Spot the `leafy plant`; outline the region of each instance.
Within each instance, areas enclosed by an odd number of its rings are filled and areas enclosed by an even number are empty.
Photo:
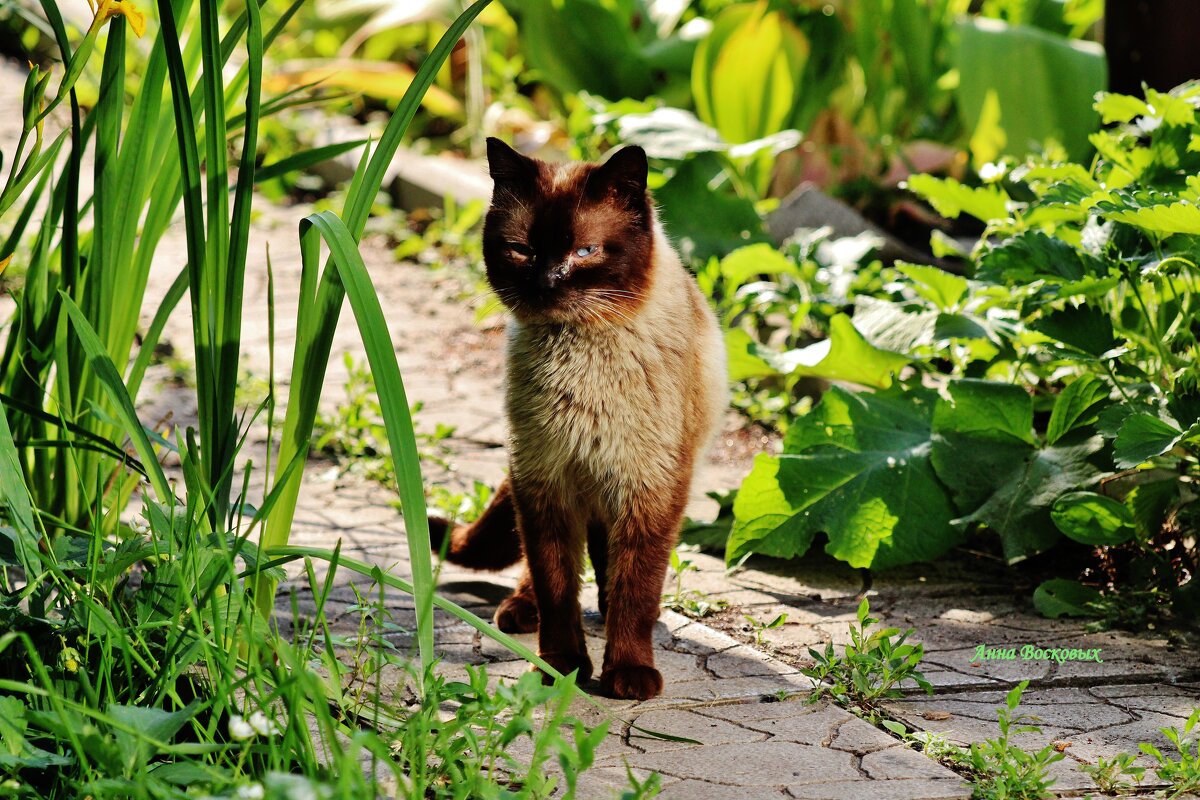
[[[9,789],[32,796],[183,797],[190,787],[240,796],[282,796],[301,789],[318,796],[375,796],[381,768],[411,797],[444,796],[513,796],[497,782],[522,784],[518,796],[545,796],[553,789],[540,765],[557,757],[571,791],[604,731],[576,727],[571,741],[560,737],[571,680],[543,690],[536,680],[491,694],[481,672],[465,690],[433,679],[432,609],[436,605],[536,662],[536,655],[465,610],[434,595],[417,446],[387,327],[350,229],[361,232],[369,204],[421,95],[485,0],[463,13],[423,64],[371,161],[365,158],[349,192],[347,223],[328,211],[310,215],[299,225],[303,267],[296,353],[282,446],[260,504],[233,493],[235,467],[246,433],[235,413],[244,259],[248,249],[257,124],[264,112],[259,82],[264,47],[296,10],[296,3],[265,33],[258,4],[249,2],[220,42],[218,8],[164,0],[157,5],[162,26],[124,132],[124,19],[111,23],[105,49],[102,100],[86,120],[72,114],[73,159],[62,169],[32,247],[38,271],[28,270],[16,325],[7,328],[4,370],[11,394],[0,394],[0,497],[7,526],[0,528],[0,682],[3,686],[0,761]],[[396,454],[414,574],[412,584],[330,550],[285,547],[342,296],[349,296],[371,360],[389,445]],[[417,656],[410,692],[420,710],[398,707],[365,686],[388,657],[360,648],[349,665],[341,662],[322,609],[339,568],[417,597]],[[186,290],[191,294],[200,429],[175,432],[173,442],[142,424],[132,402],[159,332]],[[127,363],[139,306],[112,306],[138,294],[117,287],[121,229],[149,260],[157,234],[182,198],[189,261],[159,310],[127,377],[116,365]],[[300,558],[317,604],[313,623],[295,619],[290,639],[275,626],[275,587],[285,564]],[[54,4],[42,4],[68,63],[81,58],[113,10],[135,15],[132,5],[102,4],[92,30],[74,54]],[[393,736],[425,736],[422,725],[444,732],[440,767],[409,741],[396,759],[388,750]],[[78,157],[93,134],[97,153],[96,198],[80,200]],[[498,765],[499,750],[526,733],[534,739],[535,762],[527,772],[510,760]],[[145,524],[121,519],[124,501],[135,488],[143,498]],[[76,224],[89,203],[96,222],[86,257]],[[242,70],[227,80],[221,64],[243,40],[247,53]],[[226,140],[238,129],[242,159],[231,187]],[[172,449],[178,456],[182,497],[158,460]],[[530,710],[554,697],[546,731],[530,726]],[[157,107],[169,78],[174,127],[162,124]],[[516,727],[480,732],[513,706],[519,710]],[[442,719],[444,701],[466,706],[456,731]],[[274,442],[273,369],[265,404],[269,442]],[[323,241],[332,253],[330,267],[319,277],[315,265]],[[245,115],[227,118],[225,105],[244,100]],[[325,580],[316,580],[311,558],[329,563]],[[108,460],[79,470],[89,452]],[[39,99],[29,92],[25,111],[36,115]],[[362,616],[383,626],[383,607]],[[44,492],[77,497],[67,506]],[[44,180],[24,208],[34,209]],[[250,540],[264,526],[261,546]]]
[[[753,551],[784,557],[801,555],[823,534],[827,552],[855,566],[879,568],[937,557],[975,531],[993,532],[1008,562],[1017,562],[1070,539],[1096,549],[1098,562],[1088,587],[1045,586],[1034,600],[1049,613],[1095,613],[1096,588],[1114,596],[1122,585],[1147,597],[1170,595],[1177,610],[1196,606],[1183,600],[1195,589],[1194,495],[1185,489],[1200,469],[1194,249],[1200,218],[1188,210],[1200,196],[1194,173],[1200,162],[1188,145],[1200,132],[1196,111],[1200,90],[1189,84],[1170,93],[1147,91],[1146,99],[1101,95],[1094,105],[1100,117],[1117,126],[1090,137],[1101,156],[1089,167],[1065,161],[1061,153],[1000,166],[981,187],[919,175],[908,185],[947,216],[974,216],[987,227],[962,276],[904,262],[882,272],[882,282],[858,284],[842,302],[848,318],[837,327],[837,305],[831,311],[826,359],[815,363],[820,373],[875,390],[836,387],[809,413],[789,422],[781,454],[759,456],[734,505],[735,520],[725,554],[730,563]],[[771,330],[753,336],[738,334],[731,352],[731,371],[773,368],[787,379],[806,373],[812,363],[768,346]]]
[[[1140,786],[1146,771],[1144,767],[1135,766],[1136,756],[1124,752],[1111,758],[1098,756],[1095,765],[1082,764],[1079,768],[1090,776],[1102,792],[1109,794],[1132,790]]]
[[[1157,764],[1155,771],[1156,775],[1170,786],[1168,797],[1180,797],[1200,790],[1200,709],[1196,709],[1188,718],[1181,729],[1172,726],[1160,729],[1175,749],[1178,758],[1172,758],[1162,752],[1152,744],[1143,742],[1139,746],[1140,750],[1154,759]]]
[[[201,419],[198,433],[199,473],[213,491],[205,511],[215,523],[230,513],[230,489],[224,454],[231,446],[246,232],[251,194],[256,180],[318,159],[308,150],[259,174],[255,168],[258,121],[288,105],[288,97],[260,98],[261,50],[269,47],[295,8],[285,9],[279,24],[264,31],[256,13],[245,9],[222,42],[213,33],[189,55],[187,64],[174,60],[175,19],[200,19],[189,1],[165,5],[162,24],[145,52],[126,46],[128,26],[139,36],[146,34],[144,14],[129,3],[97,4],[95,19],[75,47],[55,3],[40,4],[66,70],[49,100],[51,71],[33,67],[23,102],[24,131],[14,153],[0,206],[21,209],[0,247],[0,259],[21,261],[22,283],[0,355],[0,392],[35,503],[56,530],[92,526],[96,514],[106,532],[115,529],[132,491],[116,403],[88,357],[60,328],[69,301],[78,306],[130,395],[135,398],[166,318],[188,289],[195,302],[197,370],[210,385],[197,396]],[[182,199],[189,212],[189,268],[180,273],[146,332],[137,330],[151,260]],[[75,92],[102,39],[101,93],[85,115]],[[205,78],[193,101],[186,87],[221,70],[243,40],[248,52],[228,82]],[[45,148],[42,130],[58,121],[49,112],[68,105],[70,124]],[[231,186],[226,142],[236,137],[244,143],[236,179]],[[202,194],[198,164],[205,163],[208,193],[221,186],[207,214],[194,200]],[[85,150],[94,154],[93,195],[81,183]],[[184,137],[193,161],[179,160]],[[135,90],[132,104],[126,102],[127,90]],[[22,156],[30,135],[33,149]],[[201,124],[208,137],[191,130]],[[135,339],[141,347],[132,361]],[[164,90],[173,81],[174,96]]]
[[[1041,733],[1041,729],[1032,723],[1036,718],[1016,711],[1028,681],[1022,681],[1007,694],[1005,704],[997,712],[1000,736],[970,746],[970,765],[975,775],[972,800],[1041,800],[1052,796],[1049,790],[1055,781],[1045,773],[1050,765],[1063,759],[1065,755],[1050,744],[1035,753],[1027,752],[1012,742],[1012,737],[1024,733]]]
[[[678,548],[671,552],[670,564],[671,574],[675,581],[673,590],[664,594],[661,601],[661,607],[682,613],[695,619],[701,619],[714,612],[722,610],[728,605],[727,601],[720,599],[713,600],[698,590],[683,588],[684,577],[688,572],[699,570],[692,561],[682,558]]]
[[[765,646],[765,635],[767,631],[776,629],[781,627],[786,623],[787,617],[787,613],[780,613],[769,621],[762,621],[751,615],[743,615],[743,619],[748,623],[745,629],[752,634],[755,644],[760,647]]]
[[[347,373],[344,401],[330,413],[319,411],[314,424],[314,450],[336,457],[343,469],[379,483],[390,484],[393,472],[393,463],[381,406],[369,367],[348,352],[342,357]],[[454,433],[454,427],[438,424],[431,433],[416,433],[421,456],[424,461],[443,464],[447,452],[444,441]],[[418,403],[410,407],[410,414],[415,417],[423,406]]]
[[[615,100],[627,97],[641,99],[653,92],[678,102],[687,98],[687,74],[696,45],[695,39],[682,36],[677,28],[686,5],[674,11],[654,8],[644,0],[622,0],[615,2],[584,0],[562,3],[551,0],[509,0],[504,4],[516,21],[520,32],[521,51],[539,79],[566,93],[585,91]],[[597,69],[597,64],[605,64],[609,68]]]
[[[910,629],[902,633],[898,628],[884,628],[868,633],[868,629],[880,621],[870,616],[869,600],[864,597],[856,612],[857,624],[850,624],[850,644],[846,645],[841,656],[836,655],[832,642],[828,643],[823,652],[810,648],[808,652],[815,665],[800,670],[815,683],[807,702],[816,702],[827,695],[836,703],[871,719],[878,719],[879,701],[902,696],[901,684],[909,680],[928,693],[932,693],[932,686],[917,668],[923,656],[923,644],[907,644],[907,639],[914,631]]]

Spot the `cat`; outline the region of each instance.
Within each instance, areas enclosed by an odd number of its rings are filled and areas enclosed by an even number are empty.
[[[494,622],[505,632],[538,632],[538,655],[563,674],[577,670],[581,684],[593,673],[581,623],[579,594],[585,544],[594,568],[607,639],[600,679],[600,692],[611,697],[646,700],[662,692],[663,678],[655,666],[652,641],[665,576],[687,502],[695,461],[702,455],[728,402],[723,341],[715,316],[659,225],[647,185],[647,154],[637,145],[616,150],[604,164],[577,162],[553,164],[524,156],[492,137],[486,144],[494,188],[482,235],[488,282],[511,314],[506,352],[506,411],[510,429],[509,474],[477,522],[448,531],[443,520],[430,525],[436,544],[449,533],[448,561],[479,569],[502,569],[525,557],[526,567],[515,591],[499,605]]]

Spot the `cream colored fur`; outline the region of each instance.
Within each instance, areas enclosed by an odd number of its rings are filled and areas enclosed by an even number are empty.
[[[652,276],[644,304],[619,319],[571,324],[533,324],[514,321],[510,324],[507,357],[506,404],[511,434],[510,451],[512,474],[518,484],[553,491],[575,511],[611,521],[633,494],[670,492],[682,477],[690,480],[694,460],[702,455],[727,404],[725,352],[718,324],[690,273],[684,268],[659,225],[655,223]]]

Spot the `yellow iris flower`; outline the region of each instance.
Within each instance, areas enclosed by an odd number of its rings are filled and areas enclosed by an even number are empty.
[[[146,19],[144,14],[135,6],[131,0],[89,0],[89,4],[95,16],[93,27],[102,24],[111,18],[120,15],[125,17],[136,36],[140,37],[144,34],[146,27]]]

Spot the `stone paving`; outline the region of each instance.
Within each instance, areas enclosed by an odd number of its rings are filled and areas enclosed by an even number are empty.
[[[1042,620],[1029,606],[1032,583],[1019,572],[968,558],[870,576],[817,554],[791,564],[755,558],[729,573],[720,559],[696,552],[688,556],[700,569],[686,576],[684,586],[732,605],[703,624],[666,611],[656,629],[657,657],[668,682],[664,696],[645,703],[600,701],[618,721],[581,786],[580,798],[610,798],[625,781],[626,764],[638,775],[661,774],[665,798],[709,800],[728,798],[968,798],[971,790],[959,776],[901,744],[898,740],[840,709],[801,701],[808,684],[798,671],[810,646],[844,642],[858,602],[865,595],[886,624],[915,628],[926,649],[924,672],[937,688],[936,695],[911,694],[887,707],[897,719],[964,744],[996,735],[995,710],[1015,681],[1032,680],[1023,706],[1043,719],[1044,732],[1018,739],[1029,749],[1062,742],[1068,759],[1055,767],[1056,793],[1078,797],[1093,787],[1078,765],[1123,751],[1135,752],[1138,741],[1166,744],[1157,728],[1181,723],[1200,702],[1200,671],[1195,648],[1165,637],[1119,633],[1085,634],[1079,622]],[[386,310],[410,400],[424,402],[417,426],[454,425],[449,469],[427,467],[427,480],[461,490],[477,479],[494,485],[504,472],[504,430],[500,408],[502,330],[499,320],[477,327],[463,299],[480,289],[462,270],[395,263],[382,239],[368,237],[363,253]],[[329,547],[341,539],[344,552],[407,574],[403,527],[390,490],[341,474],[330,462],[315,460],[308,466],[292,543]],[[255,240],[247,273],[245,369],[260,378],[268,371],[265,248],[269,241],[277,288],[277,359],[290,362],[299,269],[296,227],[305,207],[275,208],[263,204],[254,224]],[[756,449],[772,446],[768,438],[746,432],[732,415],[711,459],[700,466],[688,514],[705,519],[716,509],[704,492],[736,486]],[[463,623],[438,613],[437,638],[445,669],[486,662],[494,677],[517,676],[527,666]],[[516,573],[479,574],[447,566],[441,573],[442,593],[486,618],[514,581]],[[974,660],[977,646],[1018,646],[1027,644],[1103,649],[1103,664]],[[139,405],[145,418],[186,422],[194,415],[189,392],[172,390],[165,367],[154,367]],[[331,408],[341,399],[346,372],[341,355],[363,355],[348,307],[338,328],[322,403]],[[181,228],[177,227],[161,245],[146,297],[146,322],[185,258]],[[786,624],[764,633],[764,647],[750,648],[742,614],[764,621],[786,612]],[[584,600],[589,645],[597,658],[604,645],[592,586]],[[166,336],[186,359],[190,328],[184,303],[168,325]],[[330,600],[334,617],[352,625],[353,590],[340,578]],[[395,625],[412,625],[411,600],[396,595],[387,600]],[[699,740],[696,746],[640,736],[633,725]],[[0,70],[0,101],[11,101],[15,70]],[[291,584],[300,611],[313,605],[303,585]],[[575,713],[598,722],[598,712],[580,702]],[[265,443],[259,433],[248,446],[258,461]]]

